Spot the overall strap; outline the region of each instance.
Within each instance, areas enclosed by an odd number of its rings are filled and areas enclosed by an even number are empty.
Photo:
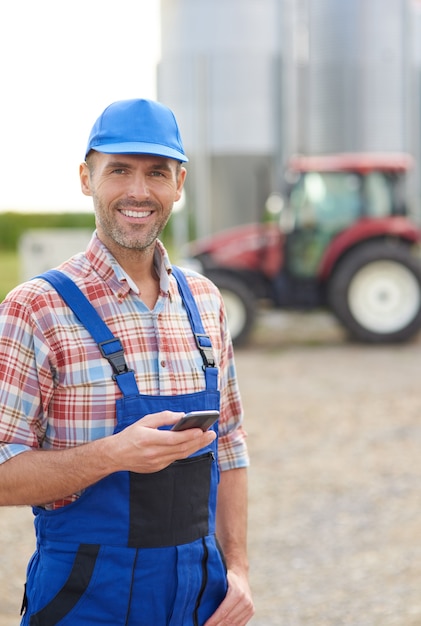
[[[196,344],[202,357],[207,389],[217,390],[218,382],[218,371],[215,365],[215,359],[212,348],[210,337],[206,334],[196,302],[193,296],[184,273],[176,266],[172,266],[172,273],[176,279],[179,291],[185,306],[192,330],[195,338]]]
[[[124,396],[133,396],[139,393],[133,370],[129,369],[124,357],[124,350],[120,340],[115,337],[89,301],[73,281],[59,270],[50,270],[37,277],[44,279],[52,285],[71,309],[82,324],[88,331],[96,342],[103,357],[108,360],[113,370],[113,378],[118,385]]]

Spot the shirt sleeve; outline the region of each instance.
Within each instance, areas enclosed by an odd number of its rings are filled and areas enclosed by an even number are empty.
[[[220,369],[221,413],[219,428],[219,438],[218,457],[221,471],[246,467],[249,465],[249,456],[246,442],[247,434],[243,426],[243,409],[236,370],[233,346],[228,328],[224,307],[222,302],[221,307],[221,327],[224,339],[224,346],[221,357]]]
[[[53,386],[48,357],[48,350],[45,339],[37,328],[26,307],[21,305],[10,296],[0,307],[0,452],[0,462],[4,462],[22,452],[40,447],[45,430],[44,417],[48,393],[47,389]]]

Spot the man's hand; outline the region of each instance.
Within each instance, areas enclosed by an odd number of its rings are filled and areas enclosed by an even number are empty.
[[[168,411],[158,413],[148,415],[112,437],[113,441],[109,451],[112,455],[111,463],[118,466],[113,471],[125,470],[140,473],[150,473],[160,471],[175,461],[187,457],[210,444],[216,437],[215,432],[211,430],[204,432],[200,428],[195,428],[182,431],[159,430],[160,426],[173,425],[185,414]]]
[[[228,589],[227,594],[224,600],[213,615],[207,620],[204,626],[245,626],[254,615],[254,606],[252,600],[251,592],[247,578],[239,575],[232,571],[228,571]]]
[[[225,598],[213,615],[206,621],[205,626],[245,626],[254,614],[254,608],[248,578],[247,540],[247,468],[238,468],[221,472],[218,496],[216,534],[222,549],[227,567],[228,590]]]

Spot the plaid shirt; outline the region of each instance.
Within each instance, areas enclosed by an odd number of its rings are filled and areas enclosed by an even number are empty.
[[[51,286],[41,279],[34,279],[14,289],[0,306],[0,463],[28,449],[63,449],[83,444],[112,434],[115,424],[115,401],[121,394],[111,376],[111,366],[101,355],[93,339]],[[128,366],[134,370],[140,393],[151,395],[172,395],[198,392],[205,388],[201,359],[178,290],[165,249],[158,241],[155,254],[155,266],[160,278],[160,295],[153,311],[146,307],[132,282],[98,238],[94,235],[85,253],[77,255],[61,265],[60,269],[70,276],[86,295],[115,336],[122,341]],[[189,284],[201,314],[204,327],[210,336],[219,371],[219,386],[221,393],[219,460],[222,471],[248,465],[246,435],[242,427],[242,410],[235,370],[232,347],[226,328],[226,320],[219,292],[210,282],[195,273],[186,271]],[[65,502],[76,499],[76,494]]]

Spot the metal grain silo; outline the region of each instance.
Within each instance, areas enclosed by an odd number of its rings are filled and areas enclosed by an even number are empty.
[[[292,149],[308,154],[356,150],[408,150],[408,109],[410,60],[408,22],[408,3],[402,0],[299,0],[288,4],[288,20],[291,40],[283,49],[284,59],[295,79],[291,85],[289,117],[295,132],[291,139]]]
[[[273,187],[273,157],[279,143],[276,135],[280,117],[280,73],[276,63],[280,56],[280,3],[276,0],[161,0],[162,56],[158,76],[158,97],[175,110],[181,126],[186,149],[190,158],[187,188],[189,206],[195,208],[198,234],[202,235],[232,225],[257,219],[260,210]]]

